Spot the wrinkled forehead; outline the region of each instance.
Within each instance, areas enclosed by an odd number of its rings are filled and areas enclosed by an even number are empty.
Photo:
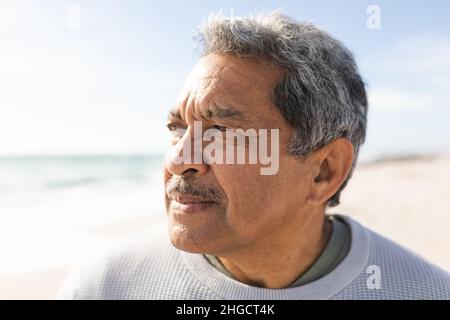
[[[189,74],[178,100],[180,104],[187,99],[197,99],[200,101],[206,100],[216,102],[220,101],[248,105],[257,101],[261,102],[270,98],[274,87],[280,76],[279,71],[275,66],[263,62],[254,58],[239,58],[235,56],[225,55],[210,54],[199,61]]]

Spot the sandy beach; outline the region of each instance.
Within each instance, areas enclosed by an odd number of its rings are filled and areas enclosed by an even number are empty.
[[[358,166],[350,182],[342,196],[341,205],[327,211],[348,215],[370,228],[413,250],[422,256],[450,272],[450,252],[448,248],[450,241],[450,180],[450,153],[441,156],[409,157],[379,161]],[[71,265],[66,268],[57,268],[36,272],[9,274],[0,274],[0,299],[52,299],[67,276]],[[143,225],[154,223],[164,218],[164,213],[149,219],[112,225],[102,230],[98,230],[103,236],[114,241],[139,231]]]
[[[342,196],[341,205],[328,211],[347,214],[374,230],[411,249],[428,260],[450,272],[450,252],[448,248],[450,241],[450,154],[421,157],[406,157],[370,163],[358,167]]]

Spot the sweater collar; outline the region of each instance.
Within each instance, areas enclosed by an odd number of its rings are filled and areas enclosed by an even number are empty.
[[[233,299],[256,300],[265,299],[269,300],[290,299],[329,299],[349,285],[363,270],[367,263],[369,256],[369,237],[366,229],[357,222],[346,216],[338,215],[338,217],[344,220],[349,226],[351,230],[351,244],[349,252],[339,265],[332,271],[321,278],[301,286],[297,287],[278,289],[261,288],[248,285],[235,280],[220,272],[209,263],[202,254],[195,254],[182,251],[179,251],[186,265],[195,278],[214,292],[225,299]]]

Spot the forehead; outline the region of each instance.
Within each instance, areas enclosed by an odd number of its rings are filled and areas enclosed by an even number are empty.
[[[224,87],[242,90],[255,90],[263,92],[272,89],[279,76],[278,69],[272,65],[256,58],[240,58],[236,56],[226,55],[210,54],[200,60],[189,75],[187,82],[193,86],[207,87],[212,84],[216,87]]]
[[[269,63],[265,63],[255,58],[239,58],[235,56],[211,54],[200,60],[198,64],[194,67],[188,76],[184,87],[178,99],[177,107],[187,109],[186,103],[195,104],[195,108],[201,109],[210,105],[223,105],[244,106],[248,109],[255,105],[268,104],[274,87],[280,76],[279,69]]]

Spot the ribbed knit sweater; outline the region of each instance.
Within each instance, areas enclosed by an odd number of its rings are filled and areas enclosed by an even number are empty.
[[[107,254],[95,258],[82,266],[69,278],[57,297],[61,299],[232,299],[240,300],[276,299],[450,299],[450,275],[406,249],[364,227],[349,217],[341,216],[351,228],[351,246],[347,255],[335,269],[321,278],[301,286],[283,289],[269,289],[250,286],[232,279],[213,267],[202,254],[194,254],[181,251],[172,246],[169,239],[166,225],[160,225],[147,231],[143,237],[138,237]]]

